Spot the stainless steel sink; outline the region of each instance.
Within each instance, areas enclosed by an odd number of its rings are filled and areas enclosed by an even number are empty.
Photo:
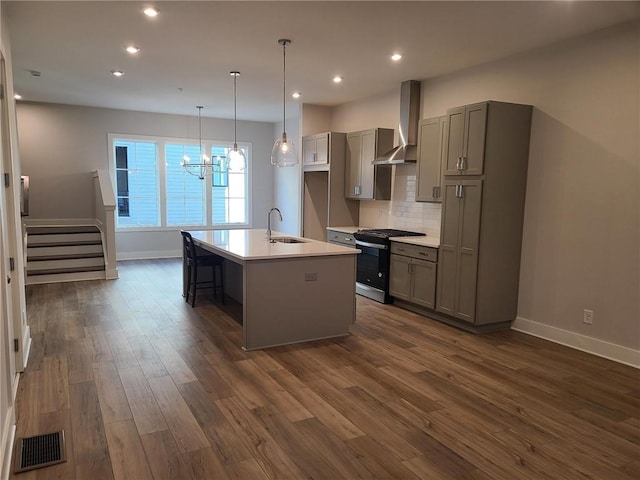
[[[273,237],[272,240],[279,243],[308,243],[303,240],[291,237]]]

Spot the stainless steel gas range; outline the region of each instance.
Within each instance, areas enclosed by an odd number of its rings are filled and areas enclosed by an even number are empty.
[[[391,303],[392,299],[389,293],[390,247],[392,237],[426,236],[422,233],[392,229],[367,229],[356,231],[354,235],[356,246],[362,252],[357,256],[356,287],[356,293],[367,297],[382,303]]]

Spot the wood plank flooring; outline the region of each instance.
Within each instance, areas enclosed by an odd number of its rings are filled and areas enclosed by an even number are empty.
[[[395,307],[357,297],[357,319],[348,338],[243,353],[237,306],[218,306],[202,292],[194,310],[181,297],[181,263],[176,260],[120,262],[118,280],[28,286],[27,306],[33,341],[29,364],[19,383],[17,436],[28,436],[64,428],[67,433],[67,463],[14,476],[20,480],[49,479],[245,479],[437,479],[591,479],[628,480],[640,478],[640,371],[513,331],[479,335],[469,334]]]

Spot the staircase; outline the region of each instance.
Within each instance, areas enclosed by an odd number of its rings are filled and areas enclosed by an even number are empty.
[[[27,245],[26,284],[37,284],[85,280],[106,279],[104,251],[101,231],[95,226],[27,226]]]

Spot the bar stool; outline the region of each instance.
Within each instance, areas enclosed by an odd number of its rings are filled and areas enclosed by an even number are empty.
[[[224,304],[224,259],[218,255],[207,253],[202,253],[203,250],[197,248],[190,233],[182,230],[180,232],[183,238],[184,260],[186,262],[187,276],[187,281],[185,301],[189,302],[189,298],[191,295],[191,306],[195,307],[197,289],[212,286],[214,297],[217,299],[216,289],[220,289],[222,300],[222,304]],[[198,270],[200,268],[211,267],[211,280],[198,281]],[[216,270],[218,271],[220,280],[219,285],[216,279]]]

